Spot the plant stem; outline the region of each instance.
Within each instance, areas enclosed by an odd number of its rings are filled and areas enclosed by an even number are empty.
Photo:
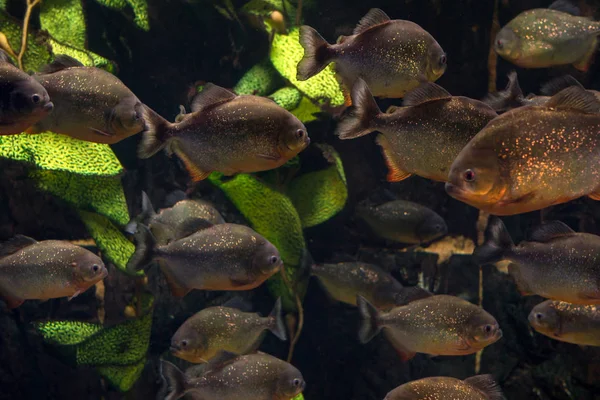
[[[497,55],[494,49],[494,44],[496,35],[500,28],[498,18],[499,0],[494,0],[494,7],[490,32],[490,46],[488,58],[488,72],[489,76],[488,83],[488,92],[492,93],[497,91],[496,85],[497,73]]]
[[[299,26],[301,21],[302,7],[303,7],[302,2],[302,0],[298,0],[297,11],[296,16],[296,20],[295,22],[296,26]]]
[[[281,268],[281,275],[283,280],[286,285],[292,292],[295,298],[297,309],[298,307],[298,321],[296,331],[295,333],[290,332],[291,337],[292,336],[288,353],[287,362],[291,362],[293,355],[294,350],[297,343],[300,335],[303,328],[304,318],[304,313],[302,303],[298,295],[295,287],[293,287],[287,276],[285,272],[285,268]]]
[[[41,0],[27,0],[27,7],[24,18],[23,25],[22,34],[21,47],[19,53],[17,57],[18,65],[21,70],[23,70],[23,64],[22,59],[26,50],[27,44],[27,38],[29,23],[31,16],[32,11],[35,6],[40,3]]]

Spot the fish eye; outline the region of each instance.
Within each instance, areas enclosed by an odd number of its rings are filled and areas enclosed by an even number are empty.
[[[37,94],[33,94],[31,97],[31,101],[35,104],[37,104],[41,101],[41,97]]]
[[[294,387],[299,387],[301,384],[301,380],[297,378],[293,379],[292,383]]]
[[[468,182],[471,182],[475,180],[475,173],[473,170],[469,169],[468,169],[464,172],[463,176],[464,180]]]
[[[441,224],[436,224],[434,227],[435,231],[440,232],[438,231],[442,231],[442,229],[443,229]]]
[[[99,265],[95,264],[92,267],[92,271],[95,273],[99,271],[100,269]]]
[[[447,61],[447,57],[444,53],[443,56],[442,54],[439,60],[440,65],[446,65]]]
[[[496,43],[498,48],[499,49],[503,49],[504,45],[503,41],[500,39],[498,39]]]
[[[537,313],[536,312],[535,317],[537,320],[541,320],[543,318],[543,314],[539,313]]]
[[[182,340],[180,344],[182,348],[183,347],[187,347],[188,343],[188,341],[186,340]]]
[[[271,256],[269,260],[269,262],[273,265],[277,264],[279,261],[279,257],[275,256]]]
[[[487,333],[491,333],[493,328],[491,325],[485,325],[484,328],[484,332]]]
[[[302,129],[298,129],[296,132],[296,136],[298,139],[302,139],[305,135],[306,134],[304,130]]]

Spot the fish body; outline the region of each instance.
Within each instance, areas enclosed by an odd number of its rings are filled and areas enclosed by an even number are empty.
[[[358,210],[359,217],[366,222],[374,233],[378,236],[385,239],[397,242],[411,244],[419,244],[432,241],[443,236],[447,233],[447,226],[443,218],[432,210],[417,203],[403,200],[395,200],[373,207],[363,207]]]
[[[572,64],[579,70],[587,71],[597,48],[597,36],[600,32],[600,22],[568,13],[557,9],[543,9],[539,8],[525,11],[518,15],[499,31],[495,40],[495,51],[502,57],[516,65],[525,68],[542,68]]]
[[[161,269],[165,275],[174,295],[182,297],[192,289],[207,290],[249,290],[255,288],[281,269],[282,261],[278,251],[273,244],[247,226],[227,223],[206,227],[188,236],[165,245],[158,245],[146,227],[142,226],[136,235],[137,239],[136,251],[129,262],[128,269],[138,270],[154,260],[159,260]]]
[[[290,400],[302,392],[305,386],[305,382],[300,371],[290,364],[267,354],[262,353],[237,356],[223,351],[219,356],[213,359],[206,365],[191,368],[184,374],[172,364],[161,360],[161,374],[166,384],[164,400],[176,400],[188,394],[200,399],[239,400]]]
[[[38,242],[24,236],[17,236],[11,240],[0,245],[0,296],[6,301],[9,308],[16,308],[25,300],[35,299],[44,300],[54,298],[67,297],[72,298],[83,292],[107,276],[107,271],[101,259],[89,251],[65,241],[50,240]]]
[[[551,300],[546,300],[533,308],[528,318],[531,325],[537,332],[560,341],[581,345],[600,346],[600,308],[596,305],[590,305],[572,304],[564,302]]]
[[[376,141],[380,146],[389,171],[387,180],[393,182],[400,181],[414,175],[446,183],[451,164],[462,149],[488,122],[497,117],[497,113],[486,104],[480,101],[460,96],[452,96],[443,88],[433,83],[426,83],[408,93],[404,99],[404,107],[395,108],[392,112],[382,113],[374,100],[365,81],[359,79],[352,90],[353,110],[338,124],[337,133],[341,139],[349,139],[359,137],[374,131],[380,131]]]
[[[474,257],[480,263],[495,262],[503,259],[513,262],[508,271],[514,278],[522,294],[535,294],[548,298],[578,304],[600,304],[600,236],[584,233],[576,233],[560,221],[546,222],[533,231],[530,240],[522,242],[515,246],[500,218],[495,217],[490,220],[487,230],[485,243],[474,251]]]
[[[358,78],[364,79],[375,96],[394,98],[403,97],[405,93],[425,81],[436,81],[446,70],[446,56],[441,47],[431,35],[417,24],[404,20],[391,20],[381,9],[371,9],[354,30],[353,35],[345,37],[337,44],[328,44],[313,28],[306,26],[300,27],[300,42],[305,50],[304,57],[299,63],[297,76],[299,80],[305,80],[317,74],[331,62],[335,62],[336,71],[347,88],[351,89]]]
[[[437,295],[413,301],[405,306],[396,307],[388,312],[380,312],[363,298],[359,297],[357,301],[363,322],[359,336],[362,342],[366,343],[382,329],[389,340],[403,360],[409,360],[417,353],[423,353],[435,355],[465,355],[474,353],[495,342],[502,337],[502,333],[495,318],[481,308],[457,297],[445,295]]]
[[[30,132],[35,133],[50,131],[73,137],[77,139],[98,143],[113,144],[144,130],[145,126],[142,110],[144,106],[131,90],[120,81],[117,77],[106,71],[95,67],[86,67],[77,61],[67,56],[59,56],[55,62],[43,69],[41,73],[34,75],[35,79],[45,87],[54,103],[54,112],[33,126]]]
[[[344,262],[346,263],[314,265],[311,269],[311,274],[317,278],[327,291],[335,300],[356,306],[357,294],[362,296],[379,309],[390,309],[404,302],[404,288],[393,276],[376,265],[359,262]]]
[[[441,399],[464,400],[501,400],[504,398],[500,389],[491,375],[478,375],[462,380],[450,377],[430,377],[409,382],[398,387],[387,394],[384,400],[430,400]]]
[[[292,114],[268,98],[250,95],[239,96],[219,86],[208,84],[193,100],[191,114],[187,114],[175,123],[170,123],[149,110],[147,119],[153,121],[140,146],[138,153],[141,158],[147,158],[166,147],[169,153],[174,153],[182,160],[195,182],[204,179],[213,171],[219,171],[226,175],[232,175],[238,173],[263,171],[279,167],[306,148],[310,142],[305,126]]]
[[[50,99],[47,90],[38,82],[30,76],[16,67],[6,52],[0,49],[0,135],[8,135],[21,133],[40,120],[48,116],[53,110],[54,106]]]
[[[262,317],[255,313],[243,312],[238,309],[223,306],[206,308],[187,319],[174,335],[171,341],[171,350],[175,356],[194,363],[206,362],[218,355],[222,351],[228,351],[235,354],[245,354],[255,351],[263,340],[265,331],[270,330],[282,340],[286,340],[286,333],[281,314],[281,302],[279,298],[272,312],[268,317]]]
[[[537,210],[587,195],[593,198],[600,198],[600,166],[598,149],[600,145],[600,104],[594,95],[581,88],[572,86],[558,93],[542,106],[530,106],[517,108],[501,115],[493,120],[472,139],[459,154],[452,165],[446,190],[452,197],[495,215],[512,215]]]

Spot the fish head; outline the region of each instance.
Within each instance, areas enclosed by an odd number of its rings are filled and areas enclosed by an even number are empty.
[[[171,339],[170,350],[173,355],[184,360],[194,363],[205,361],[204,356],[208,349],[208,344],[205,336],[191,329],[188,325],[184,324],[176,332]]]
[[[306,127],[294,116],[290,114],[287,119],[287,121],[283,125],[280,132],[279,147],[279,152],[288,159],[296,155],[306,148],[310,143],[310,139]]]
[[[126,137],[143,131],[146,127],[143,118],[143,104],[135,97],[131,96],[123,99],[114,107],[110,111],[107,116],[108,120],[107,126],[109,127],[110,132],[118,136]]]
[[[278,399],[290,399],[301,393],[305,388],[306,384],[300,371],[296,368],[289,364],[287,364],[283,371],[279,374],[275,391]]]
[[[447,56],[441,47],[437,42],[434,42],[432,46],[430,46],[427,57],[427,66],[426,71],[428,81],[435,81],[443,75],[447,67]]]
[[[495,204],[501,199],[507,189],[506,183],[502,176],[501,164],[494,150],[488,147],[480,147],[471,142],[465,146],[453,163],[451,167],[447,182],[445,186],[446,192],[451,196],[466,203],[475,205],[484,204]]]
[[[283,264],[280,254],[276,247],[271,243],[265,239],[261,239],[264,241],[258,247],[257,251],[254,253],[252,261],[252,269],[255,273],[266,276],[270,276],[276,273],[282,268]]]
[[[517,61],[521,58],[523,53],[522,49],[521,40],[517,34],[513,30],[510,26],[504,26],[498,33],[495,38],[494,44],[494,48],[497,54],[506,59],[510,61]]]
[[[560,316],[557,310],[552,305],[554,304],[550,301],[544,301],[543,303],[539,304],[533,308],[528,317],[528,320],[531,326],[538,332],[553,336],[560,326]]]
[[[416,228],[416,232],[417,236],[421,242],[428,242],[443,236],[447,234],[448,229],[446,224],[443,218],[435,213],[431,213],[433,214],[426,217]]]
[[[83,286],[88,287],[98,282],[108,276],[108,272],[104,264],[100,258],[87,250],[82,249],[82,254],[77,257],[71,264],[74,269],[74,274],[76,278],[81,284]]]
[[[478,349],[482,349],[487,346],[494,343],[500,339],[503,334],[498,323],[493,316],[483,310],[478,310],[480,311],[475,313],[467,320],[467,335],[466,340],[470,348]]]
[[[24,115],[35,116],[37,121],[50,113],[54,107],[45,88],[38,82],[32,79],[20,80],[16,82],[10,92],[9,107],[8,113],[15,115]]]

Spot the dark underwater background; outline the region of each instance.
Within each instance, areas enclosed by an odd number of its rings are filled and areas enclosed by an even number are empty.
[[[357,339],[359,317],[356,308],[332,302],[317,283],[311,280],[304,302],[305,324],[292,361],[301,370],[308,385],[304,393],[306,400],[381,400],[390,389],[410,380],[437,375],[448,375],[463,379],[478,373],[491,373],[499,382],[507,399],[574,399],[583,400],[600,399],[600,349],[557,342],[534,332],[527,323],[527,314],[542,298],[521,296],[507,276],[489,265],[482,267],[484,308],[497,318],[505,337],[484,350],[477,372],[475,356],[431,358],[423,354],[404,364],[381,334],[364,346]],[[232,88],[247,70],[268,55],[269,39],[265,32],[224,18],[209,0],[148,0],[150,31],[135,29],[131,15],[106,8],[91,0],[84,0],[88,29],[88,49],[117,63],[119,78],[144,102],[171,121],[185,102],[191,85],[200,80]],[[480,269],[467,255],[455,255],[441,264],[433,253],[404,252],[375,238],[353,217],[356,204],[366,199],[380,201],[387,189],[398,198],[414,201],[432,208],[446,220],[450,234],[477,240],[477,210],[447,196],[442,185],[416,176],[392,185],[385,181],[386,168],[373,135],[342,142],[333,135],[335,121],[329,116],[306,125],[313,143],[329,143],[341,154],[350,193],[343,211],[325,223],[305,231],[307,246],[316,262],[337,262],[357,259],[382,265],[404,284],[415,285],[420,279],[429,289],[478,301]],[[12,313],[0,307],[0,399],[153,399],[159,387],[158,358],[168,350],[171,336],[186,318],[206,306],[223,302],[224,293],[194,291],[182,301],[170,297],[163,281],[152,271],[149,286],[156,296],[148,361],[140,379],[126,395],[102,385],[96,369],[75,368],[61,361],[32,328],[30,322],[49,318],[95,321],[97,305],[93,289],[68,303],[65,298],[41,303],[29,301]],[[448,69],[437,82],[453,94],[481,99],[488,91],[488,57],[494,0],[397,0],[391,1],[305,0],[304,23],[314,27],[328,40],[350,33],[359,19],[372,7],[379,7],[393,18],[413,20],[433,35],[448,55]],[[19,233],[41,239],[81,239],[88,234],[71,208],[30,186],[20,163],[0,161],[0,240]],[[187,188],[188,176],[179,162],[161,153],[149,160],[138,160],[135,150],[140,137],[134,136],[112,147],[127,171],[121,178],[131,215],[139,213],[142,189],[147,192],[156,208],[165,207],[169,193]],[[535,92],[552,77],[570,72],[588,88],[600,90],[599,56],[586,75],[570,67],[522,71],[499,58],[497,72],[498,89],[506,84],[506,74],[516,68],[524,93]],[[554,207],[547,212],[546,219],[561,219],[576,230],[599,234],[600,203],[584,198]],[[112,268],[105,282],[105,324],[116,324],[124,319],[122,312],[135,290],[132,280]],[[202,181],[195,193],[213,202],[229,223],[245,220],[217,187]],[[501,27],[523,10],[548,6],[550,1],[526,0],[499,0],[498,19]],[[503,218],[517,243],[528,229],[540,222],[539,212]],[[264,285],[244,295],[260,313],[268,313],[274,301]],[[283,359],[287,354],[287,345],[268,335],[261,349]],[[16,18],[23,18],[23,1],[9,0],[7,10]],[[319,157],[313,150],[301,153],[301,161],[309,165]],[[384,100],[380,105],[400,104],[400,100]],[[233,5],[240,8],[245,1],[233,1]]]

